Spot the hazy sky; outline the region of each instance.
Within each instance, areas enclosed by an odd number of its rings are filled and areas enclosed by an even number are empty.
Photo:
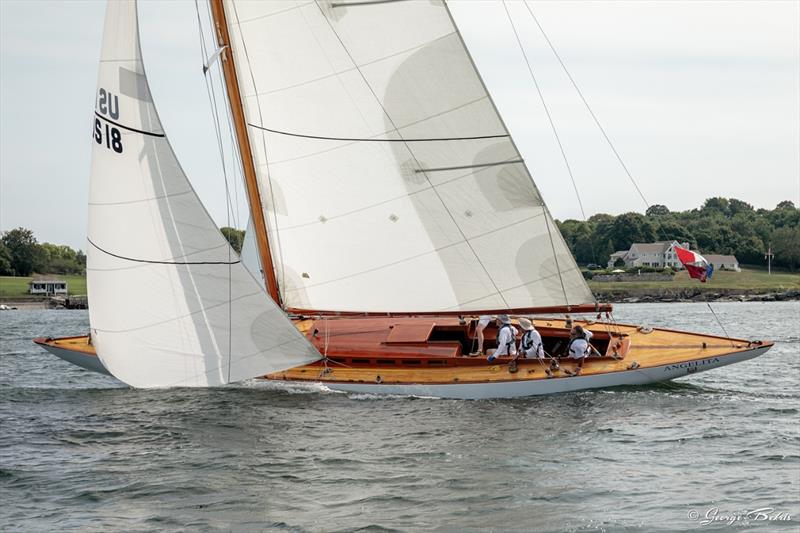
[[[682,2],[536,1],[531,6],[650,203],[661,203],[676,211],[696,207],[708,196],[737,197],[759,207],[771,208],[785,198],[800,204],[800,1]],[[91,126],[105,2],[53,2],[0,0],[0,231],[23,225],[34,230],[39,239],[85,249]],[[179,159],[213,216],[224,225],[226,214],[221,168],[203,79],[194,1],[142,2],[140,13],[144,57],[156,104]],[[557,218],[581,218],[573,189],[500,1],[451,1],[453,13],[476,61],[551,210]],[[598,212],[644,211],[644,206],[522,5],[508,2],[567,152],[588,216]]]

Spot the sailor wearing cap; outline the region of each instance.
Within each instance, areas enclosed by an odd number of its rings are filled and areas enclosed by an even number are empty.
[[[508,315],[499,315],[496,320],[498,331],[497,339],[498,345],[497,349],[487,358],[489,362],[493,362],[497,357],[504,356],[517,356],[516,338],[517,330],[514,328]]]
[[[523,331],[523,333],[520,344],[520,353],[526,358],[544,358],[544,353],[541,335],[539,333],[535,328],[532,322],[528,319],[523,317],[519,319],[519,324]]]

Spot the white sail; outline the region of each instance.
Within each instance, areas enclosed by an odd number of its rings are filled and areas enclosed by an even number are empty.
[[[278,281],[285,304],[289,307],[362,311],[424,311],[496,309],[588,303],[594,300],[477,72],[444,3],[437,0],[386,1],[342,0],[249,2],[244,0],[225,0],[227,18],[262,193]]]
[[[87,266],[93,345],[106,368],[116,377],[133,386],[212,386],[244,379],[310,362],[320,356],[267,296],[261,285],[243,266],[202,205],[180,167],[163,130],[150,94],[141,58],[135,1],[112,1],[108,3],[98,81],[91,174]]]

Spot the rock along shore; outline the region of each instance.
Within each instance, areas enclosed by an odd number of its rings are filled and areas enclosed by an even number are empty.
[[[756,289],[713,289],[698,287],[699,288],[627,289],[593,289],[594,294],[598,301],[613,303],[668,302],[745,301],[783,301],[800,300],[800,289],[794,289],[779,291]]]

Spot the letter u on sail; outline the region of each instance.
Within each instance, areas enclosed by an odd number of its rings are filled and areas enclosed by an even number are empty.
[[[320,357],[240,261],[202,205],[181,168],[163,131],[147,82],[141,57],[135,1],[108,2],[98,82],[98,95],[102,94],[105,102],[114,101],[115,118],[109,115],[109,105],[97,106],[93,135],[87,262],[87,279],[91,305],[92,342],[104,366],[117,378],[136,387],[220,385],[303,364]]]

